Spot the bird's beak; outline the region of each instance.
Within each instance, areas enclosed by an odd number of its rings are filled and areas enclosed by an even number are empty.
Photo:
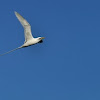
[[[46,37],[41,37],[41,39],[44,39]]]

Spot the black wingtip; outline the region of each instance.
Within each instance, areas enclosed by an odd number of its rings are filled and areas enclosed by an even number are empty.
[[[42,40],[37,43],[43,43],[43,40]]]

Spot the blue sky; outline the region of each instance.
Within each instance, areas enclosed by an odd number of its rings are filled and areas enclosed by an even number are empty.
[[[6,55],[0,57],[0,100],[100,100],[100,41],[100,0],[83,0],[85,1],[79,0],[27,0],[29,1],[21,0],[10,0],[8,1],[0,1],[0,52],[1,54],[13,49],[22,45],[24,41],[24,36],[23,29],[21,25],[14,14],[14,11],[17,11],[19,13],[31,24],[33,36],[36,37],[41,36],[46,37],[43,43],[31,46],[27,48],[21,49]]]

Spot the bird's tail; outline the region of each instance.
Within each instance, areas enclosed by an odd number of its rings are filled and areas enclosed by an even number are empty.
[[[0,56],[2,56],[9,53],[14,51],[23,47],[24,46],[20,46],[20,47],[14,49],[5,53],[1,54]]]

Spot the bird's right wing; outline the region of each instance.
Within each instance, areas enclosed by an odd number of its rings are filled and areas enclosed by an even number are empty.
[[[22,25],[24,29],[25,41],[26,42],[31,39],[33,38],[31,31],[31,26],[30,25],[19,13],[15,12],[15,14],[18,19]]]

